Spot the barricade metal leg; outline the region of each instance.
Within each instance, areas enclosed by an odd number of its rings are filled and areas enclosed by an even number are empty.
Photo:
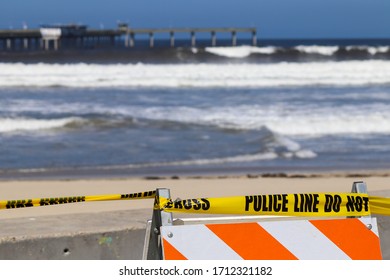
[[[352,193],[367,193],[367,187],[366,183],[360,181],[358,182],[354,182],[352,188]]]
[[[368,194],[368,191],[367,186],[365,182],[360,181],[358,182],[354,182],[352,188],[352,193],[361,193]],[[372,228],[372,223],[371,225],[372,219],[371,214],[370,216],[360,217],[362,216],[356,217],[347,217],[350,218],[360,218],[366,222],[366,225],[369,230],[373,229]]]
[[[163,226],[167,226],[172,225],[172,213],[168,213],[160,210],[161,209],[154,209],[153,212],[152,220],[148,222],[145,237],[144,249],[143,254],[143,259],[152,260],[162,260],[163,258],[160,227]],[[170,199],[170,193],[169,189],[156,189],[155,205],[159,205],[159,201],[160,197],[166,198]]]
[[[365,182],[359,181],[353,183],[351,192],[354,193],[358,193],[367,194],[367,186]],[[346,218],[361,218],[361,216],[350,216]],[[369,219],[371,219],[371,215],[370,214]]]

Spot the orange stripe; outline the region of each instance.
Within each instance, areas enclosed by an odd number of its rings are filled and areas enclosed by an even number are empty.
[[[352,259],[361,260],[382,259],[380,248],[380,242],[378,236],[370,230],[359,220],[355,218],[349,218],[351,219],[333,220],[315,220],[309,221],[334,243]]]
[[[231,248],[244,259],[249,260],[295,260],[297,258],[257,223],[242,223],[238,224],[215,224],[205,225],[215,234]]]
[[[183,255],[173,246],[164,238],[163,239],[163,240],[164,260],[187,260],[187,258]]]

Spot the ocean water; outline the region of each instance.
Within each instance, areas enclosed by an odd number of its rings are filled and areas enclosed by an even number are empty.
[[[10,55],[14,61],[0,61],[0,177],[47,176],[67,177],[72,176],[140,176],[198,174],[307,172],[390,169],[390,48],[387,40],[297,41],[269,42],[257,47],[247,45],[214,47],[191,47],[126,50],[77,51],[52,54],[34,53],[18,53]]]

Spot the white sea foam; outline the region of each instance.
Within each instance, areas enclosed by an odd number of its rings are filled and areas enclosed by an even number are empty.
[[[368,48],[368,52],[373,55],[377,54],[378,53],[385,53],[390,51],[390,47],[386,46],[382,46],[380,47],[370,47]]]
[[[276,143],[282,146],[286,147],[289,152],[296,152],[300,151],[301,147],[298,143],[286,137],[281,136],[276,134],[275,137]]]
[[[299,158],[313,158],[317,156],[317,154],[310,150],[300,150],[295,153],[295,156]]]
[[[64,127],[69,124],[81,120],[78,118],[73,118],[51,119],[35,119],[19,118],[15,119],[9,118],[0,118],[0,133],[14,132],[23,131],[28,131],[47,130]]]
[[[0,63],[0,87],[52,87],[56,86],[85,88],[86,87],[97,88],[120,87],[165,87],[169,88],[186,87],[267,87],[296,86],[324,85],[345,86],[351,85],[356,86],[371,84],[388,84],[390,80],[390,61],[367,60],[364,61],[322,62],[300,63],[246,64],[181,64],[177,65],[119,64],[104,65],[94,64],[26,64],[16,63],[12,64]]]
[[[258,53],[259,54],[268,54],[266,55],[272,54],[276,52],[276,47],[269,46],[267,47],[263,47],[243,46],[239,46],[235,47],[206,47],[205,50],[207,52],[220,56],[232,58],[241,58],[248,57],[249,55]]]
[[[379,46],[375,47],[369,46],[350,46],[346,47],[346,50],[349,51],[353,50],[366,51],[372,55],[374,55],[382,53],[386,53],[390,51],[390,47],[388,46]]]
[[[306,46],[302,45],[300,46],[296,46],[295,49],[301,52],[305,53],[314,54],[318,54],[327,56],[331,56],[332,55],[339,50],[339,47],[337,46],[316,46],[318,45]]]
[[[257,47],[251,46],[238,46],[236,47],[209,47],[205,48],[206,51],[215,55],[232,58],[242,58],[250,56],[252,54],[262,54],[269,55],[273,54],[277,52],[278,48],[274,46]],[[302,53],[311,54],[317,54],[325,56],[331,56],[335,54],[340,48],[339,46],[332,46],[310,45],[300,45],[292,48]],[[347,46],[346,49],[348,51],[355,50],[366,51],[372,55],[379,53],[384,53],[389,52],[390,48],[387,46]]]
[[[344,112],[338,112],[329,110],[328,113],[322,114],[319,110],[319,112],[306,115],[303,113],[294,114],[283,119],[279,118],[269,119],[265,121],[267,127],[268,127],[274,131],[286,135],[299,135],[313,137],[313,136],[332,135],[369,135],[373,133],[380,134],[390,134],[390,114],[387,112],[371,112],[367,114],[361,113],[354,113],[353,110],[347,110]]]

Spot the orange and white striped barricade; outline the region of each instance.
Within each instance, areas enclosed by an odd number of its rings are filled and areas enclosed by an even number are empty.
[[[324,218],[313,217],[309,219],[296,217],[277,217],[251,216],[179,219],[173,220],[171,213],[162,213],[167,216],[156,223],[150,223],[148,234],[156,239],[155,243],[145,240],[144,259],[187,260],[294,260],[298,259],[307,260],[368,260],[382,259],[377,223],[376,218],[369,216],[360,217]],[[366,193],[366,185],[360,182],[353,185],[353,192]],[[164,190],[165,197],[169,197],[169,191]],[[153,255],[151,252],[158,252]]]
[[[177,226],[164,226],[161,231],[164,259],[171,260],[183,260],[187,259],[196,260],[222,259],[237,260],[323,260],[335,259],[342,260],[355,259],[359,260],[366,259],[381,259],[380,245],[376,223],[372,218],[353,218],[349,219],[311,220],[269,221],[237,223],[211,224],[201,224]]]

